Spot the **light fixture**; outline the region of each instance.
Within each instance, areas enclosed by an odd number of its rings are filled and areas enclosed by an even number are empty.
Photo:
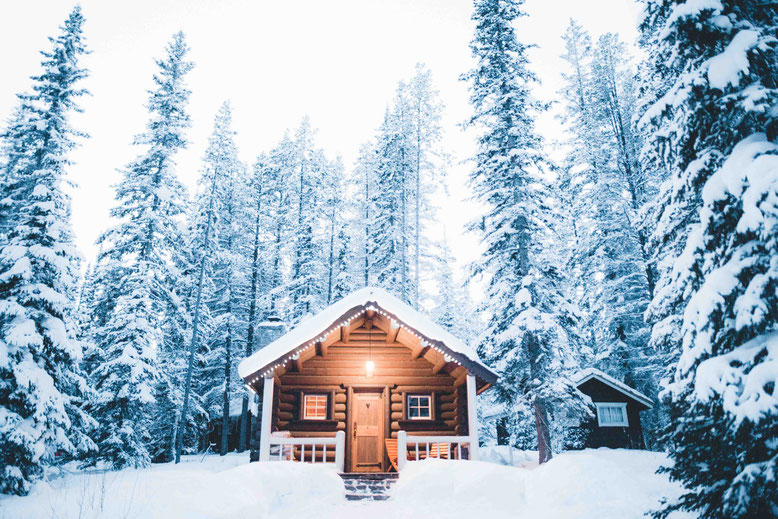
[[[369,378],[373,376],[375,367],[374,362],[371,360],[367,360],[365,365],[366,369],[366,378]]]

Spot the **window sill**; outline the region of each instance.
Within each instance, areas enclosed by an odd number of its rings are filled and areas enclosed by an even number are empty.
[[[399,420],[398,424],[402,430],[412,431],[425,430],[441,430],[447,428],[446,422],[440,420],[422,419],[418,419],[416,420]]]
[[[290,421],[289,426],[289,430],[306,431],[333,431],[337,428],[338,420],[330,420],[298,419]]]

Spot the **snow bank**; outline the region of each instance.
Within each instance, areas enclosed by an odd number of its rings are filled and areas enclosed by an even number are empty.
[[[661,497],[675,498],[681,489],[654,471],[668,460],[664,454],[643,451],[596,449],[561,454],[539,468],[529,461],[537,454],[531,451],[513,451],[514,462],[527,461],[523,467],[512,467],[484,461],[475,462],[431,459],[409,463],[395,486],[391,500],[383,502],[346,502],[342,480],[331,469],[309,464],[282,462],[246,464],[246,455],[210,456],[202,464],[195,456],[180,465],[158,465],[149,469],[99,473],[80,473],[35,486],[30,496],[0,498],[0,519],[142,518],[191,519],[219,518],[326,519],[468,519],[488,517],[492,519],[642,519],[645,512],[657,508]],[[484,449],[485,458],[508,458],[507,448]],[[693,518],[688,514],[675,513],[670,519]]]
[[[330,507],[343,502],[344,488],[342,480],[332,469],[316,465],[290,462],[248,463],[246,454],[213,460],[210,456],[203,465],[193,460],[180,465],[166,464],[143,470],[126,469],[121,471],[82,473],[35,486],[28,497],[0,497],[0,519],[24,519],[77,518],[85,519],[140,518],[190,519],[251,517],[265,518],[299,501],[304,501],[318,507]]]
[[[636,519],[645,517],[643,513],[658,508],[661,497],[675,498],[681,489],[670,483],[666,476],[654,473],[668,459],[662,454],[642,451],[597,449],[563,453],[557,456],[548,463],[533,469],[507,467],[485,462],[451,461],[433,459],[409,463],[395,487],[394,496],[397,517],[444,517],[451,518],[482,517],[487,512],[491,518],[531,517],[537,519]],[[693,516],[679,513],[669,517],[676,519]]]
[[[444,517],[451,518],[478,517],[487,512],[491,518],[513,518],[522,516],[516,512],[526,508],[526,493],[525,489],[530,472],[526,470],[503,466],[487,462],[429,459],[418,462],[411,462],[403,472],[394,489],[394,498],[400,517]]]
[[[528,450],[521,450],[507,446],[497,445],[482,447],[479,450],[479,460],[498,464],[524,468],[535,468],[538,464],[538,451]]]

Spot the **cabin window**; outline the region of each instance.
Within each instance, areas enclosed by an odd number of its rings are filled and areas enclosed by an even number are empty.
[[[626,403],[596,403],[598,421],[598,425],[602,427],[624,427],[628,426],[628,422],[626,408]]]
[[[407,400],[407,407],[406,411],[407,419],[414,420],[428,420],[432,418],[432,399],[430,395],[408,395]]]
[[[328,396],[325,394],[305,394],[304,399],[303,418],[306,420],[325,420],[327,417],[327,410]]]

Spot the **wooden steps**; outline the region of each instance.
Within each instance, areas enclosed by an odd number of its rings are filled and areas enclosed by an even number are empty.
[[[395,473],[341,473],[340,475],[344,482],[346,489],[346,499],[350,501],[358,501],[362,500],[381,501],[389,499],[391,488],[397,480],[400,474]]]

